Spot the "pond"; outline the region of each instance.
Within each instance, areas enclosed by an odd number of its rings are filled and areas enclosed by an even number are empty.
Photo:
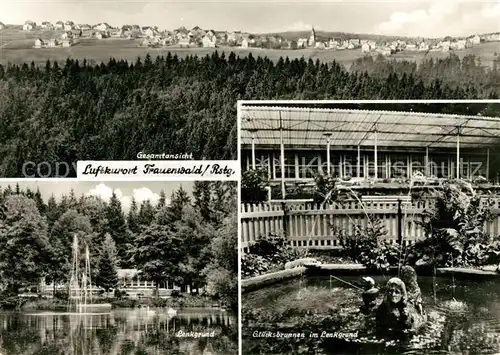
[[[166,309],[115,309],[105,313],[83,314],[67,314],[52,312],[15,313],[0,312],[0,355],[117,355],[182,354],[189,355],[194,354],[215,355],[238,354],[237,319],[229,312],[211,309],[181,309],[173,316],[167,313]]]
[[[374,336],[373,327],[359,311],[362,304],[361,291],[355,287],[361,285],[361,277],[341,277],[342,282],[334,278],[314,276],[294,279],[242,295],[243,354],[275,354],[279,353],[296,354],[385,354],[389,353],[420,354],[500,354],[500,282],[492,280],[486,281],[476,281],[437,277],[433,288],[433,277],[419,277],[418,282],[421,289],[425,311],[428,317],[427,322],[410,341],[404,343],[378,339]],[[378,285],[384,285],[390,277],[373,277]]]

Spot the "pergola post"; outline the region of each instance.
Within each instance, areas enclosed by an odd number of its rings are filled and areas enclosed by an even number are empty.
[[[429,148],[430,147],[426,146],[425,163],[425,176],[428,177],[429,177]]]
[[[279,112],[280,122],[280,155],[281,175],[281,183],[282,197],[283,201],[286,197],[285,180],[285,164],[284,149],[283,128],[281,113],[281,111]]]
[[[487,148],[486,161],[486,178],[489,182],[489,173],[490,157],[490,150],[491,149]]]
[[[300,178],[300,163],[298,155],[299,154],[295,154],[294,158],[295,160],[295,178],[298,179]]]
[[[344,177],[344,173],[343,168],[344,170],[344,159],[343,154],[340,154],[339,159],[339,177],[342,178]]]
[[[360,151],[360,147],[358,144],[357,149],[357,177],[360,178],[361,172],[360,173],[361,165],[361,158]]]
[[[385,178],[389,178],[391,177],[390,174],[390,170],[389,157],[386,153],[385,158]]]
[[[456,179],[460,179],[460,127],[457,127],[457,134],[456,153]]]
[[[378,179],[378,153],[377,148],[378,143],[377,141],[378,137],[377,136],[377,131],[375,127],[374,136],[375,140],[374,151],[374,158],[375,172],[375,176],[374,174],[375,179]]]
[[[324,133],[324,136],[326,136],[327,143],[326,147],[327,165],[327,175],[330,176],[331,170],[330,150],[330,138],[332,134],[330,133]]]
[[[252,154],[252,169],[255,170],[256,168],[255,150],[255,131],[253,130],[251,131],[252,135],[252,148],[251,146]]]

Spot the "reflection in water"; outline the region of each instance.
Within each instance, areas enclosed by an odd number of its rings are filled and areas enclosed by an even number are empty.
[[[223,355],[237,354],[237,326],[235,317],[227,312],[200,309],[180,310],[174,318],[163,309],[120,309],[101,314],[49,313],[26,314],[18,313],[0,313],[0,354],[5,355],[44,354],[49,355],[68,355],[161,354],[170,353],[192,355],[204,354]],[[180,331],[185,333],[194,332],[185,337],[180,337]],[[205,336],[197,338],[193,335],[205,333]]]

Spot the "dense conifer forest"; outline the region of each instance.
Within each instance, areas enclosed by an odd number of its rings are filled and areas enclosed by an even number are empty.
[[[73,236],[77,234],[81,242],[89,245],[93,278],[97,285],[106,290],[120,288],[117,278],[117,268],[136,268],[142,272],[142,277],[160,284],[167,281],[181,286],[181,292],[189,288],[204,288],[206,295],[211,296],[233,311],[237,311],[237,255],[236,184],[221,182],[195,182],[192,198],[181,188],[173,193],[169,205],[163,190],[157,203],[132,201],[129,211],[124,211],[119,198],[114,193],[108,202],[93,196],[76,196],[73,191],[58,200],[53,196],[47,201],[43,200],[40,191],[24,190],[17,185],[13,188],[9,186],[0,190],[0,296],[7,297],[39,283],[42,276],[46,281],[64,285],[69,281],[71,266]]]
[[[267,58],[249,56],[240,58],[233,53],[228,54],[215,52],[204,57],[189,56],[181,59],[174,55],[152,58],[148,55],[134,63],[113,59],[99,65],[92,65],[85,60],[68,59],[64,65],[51,61],[40,67],[33,64],[0,66],[0,175],[4,177],[24,177],[23,166],[26,162],[72,163],[78,160],[135,160],[138,152],[157,153],[192,153],[195,159],[235,159],[237,154],[236,101],[242,99],[457,99],[494,99],[500,96],[500,73],[496,65],[492,68],[484,68],[475,56],[466,56],[461,60],[454,54],[443,60],[428,60],[420,64],[368,57],[357,60],[349,70],[335,62],[327,63],[303,59],[281,59],[275,62]],[[34,174],[45,177],[54,176],[54,166],[42,165]],[[68,177],[76,175],[72,169]]]

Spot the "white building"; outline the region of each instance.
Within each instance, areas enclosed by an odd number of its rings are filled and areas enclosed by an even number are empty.
[[[74,29],[74,23],[71,21],[67,21],[64,25],[64,30],[66,31],[70,31]]]
[[[214,36],[204,36],[202,39],[202,43],[203,47],[208,48],[215,48],[216,46],[216,37]]]
[[[242,41],[241,46],[241,48],[248,48],[249,44],[247,39],[245,37]]]
[[[23,26],[23,30],[27,31],[31,31],[31,30],[35,29],[36,25],[36,23],[32,21],[28,21],[30,20],[26,21],[24,25]]]
[[[111,26],[109,24],[105,23],[101,23],[97,25],[92,28],[96,30],[102,32],[107,31],[111,29]]]
[[[476,45],[481,43],[481,39],[479,35],[472,36],[470,40],[472,44]]]
[[[326,47],[325,43],[323,42],[316,42],[315,44],[315,48],[318,49],[325,49]]]
[[[42,48],[44,46],[44,42],[41,38],[37,38],[35,41],[35,48]]]
[[[328,45],[328,46],[330,49],[334,49],[338,47],[339,44],[337,40],[333,39],[330,39]]]
[[[424,41],[422,41],[419,45],[419,50],[421,51],[425,51],[429,50],[429,44]]]
[[[52,48],[57,47],[58,45],[58,43],[56,39],[50,39],[46,44],[47,47]]]
[[[297,42],[297,47],[300,48],[305,48],[307,46],[308,40],[307,38],[299,38]]]
[[[369,53],[371,49],[371,47],[369,43],[366,42],[361,45],[361,51],[364,53]]]
[[[192,40],[191,42],[190,38],[182,38],[178,41],[178,44],[181,48],[188,47],[186,48],[194,46],[193,45]]]
[[[440,43],[440,46],[443,52],[448,52],[450,49],[450,45],[451,45],[450,41],[444,41]]]
[[[458,41],[452,42],[449,47],[455,50],[462,50],[466,48],[466,40],[456,40]]]
[[[49,22],[47,21],[43,21],[41,24],[41,28],[44,29],[53,29],[54,26]]]
[[[71,39],[65,39],[67,40],[63,40],[62,43],[62,47],[71,47],[73,44],[73,40]]]
[[[62,40],[66,39],[73,38],[73,33],[70,31],[66,31],[68,32],[64,32],[61,36],[61,39],[64,39]]]

